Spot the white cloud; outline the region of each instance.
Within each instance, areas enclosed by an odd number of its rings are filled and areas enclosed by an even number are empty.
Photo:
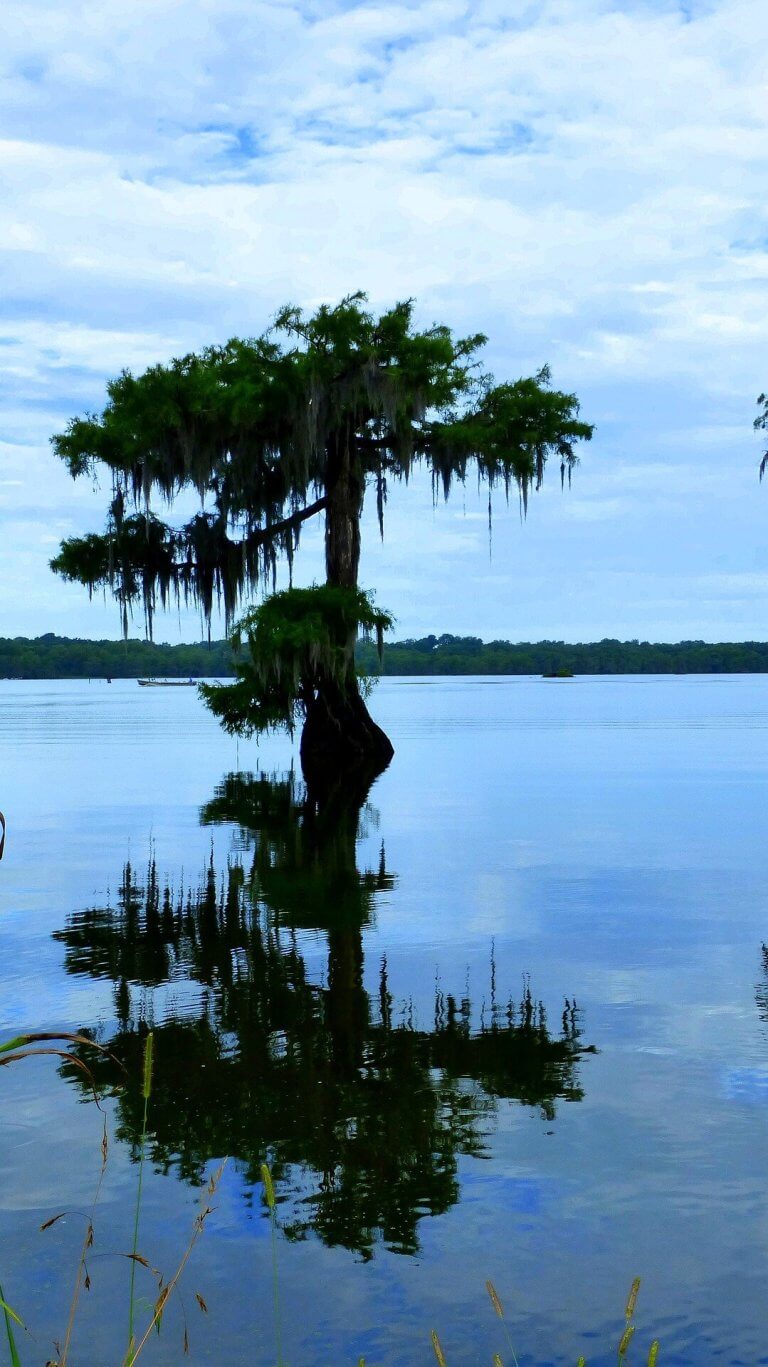
[[[257,332],[285,298],[311,304],[366,286],[377,304],[414,293],[422,319],[444,318],[461,330],[487,330],[495,368],[516,374],[550,360],[556,383],[578,390],[599,428],[570,506],[545,497],[525,530],[494,537],[495,565],[512,567],[522,595],[538,593],[542,635],[560,615],[559,581],[577,586],[584,558],[609,570],[633,555],[639,572],[651,552],[666,565],[685,544],[693,573],[705,574],[725,535],[733,574],[750,573],[765,517],[755,497],[740,511],[732,496],[751,482],[758,449],[749,431],[754,395],[765,386],[768,148],[763,55],[768,37],[768,10],[748,0],[718,0],[686,7],[654,0],[536,0],[513,11],[499,0],[426,0],[421,5],[291,0],[139,0],[134,4],[6,0],[4,11],[0,233],[5,319],[0,325],[1,438],[25,446],[23,477],[34,489],[3,484],[8,515],[37,496],[51,509],[58,497],[70,530],[91,523],[98,501],[53,472],[46,439],[71,413],[101,404],[105,376],[238,332]],[[400,618],[421,617],[414,595],[448,627],[463,598],[453,565],[486,564],[483,531],[432,520],[421,502],[423,559],[442,557],[440,600],[420,580]],[[404,598],[414,504],[396,497],[391,504],[389,551],[371,546],[367,562]],[[18,622],[20,542],[4,521],[0,549],[0,620]],[[32,551],[42,631],[62,590]],[[705,535],[674,531],[692,487]],[[18,478],[18,458],[0,446],[0,478]],[[581,597],[597,628],[604,612],[583,581]],[[644,621],[653,604],[635,597],[622,610]],[[71,589],[67,609],[87,631],[88,606],[76,612]],[[678,634],[689,634],[683,603]],[[533,524],[546,514],[552,535]]]

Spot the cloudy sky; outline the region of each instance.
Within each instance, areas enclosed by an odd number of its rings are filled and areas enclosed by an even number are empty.
[[[518,638],[764,638],[768,619],[768,490],[756,482],[761,443],[751,429],[757,393],[767,387],[768,6],[760,0],[425,0],[413,4],[304,0],[3,0],[0,226],[0,635],[58,633],[96,637],[120,635],[117,609],[53,578],[46,565],[62,537],[101,526],[104,495],[73,483],[49,453],[48,437],[76,413],[101,408],[107,376],[235,335],[261,332],[282,302],[316,305],[362,287],[377,306],[415,295],[420,319],[489,334],[488,363],[500,378],[515,378],[549,362],[557,387],[577,392],[596,431],[568,494],[554,477],[532,501],[527,523],[498,501],[490,553],[484,497],[471,485],[434,509],[426,479],[391,496],[384,544],[367,515],[362,579],[397,616],[399,636],[446,631]],[[321,571],[319,529],[302,542],[297,578],[309,582]],[[196,639],[199,621],[171,614],[156,629],[159,639]]]

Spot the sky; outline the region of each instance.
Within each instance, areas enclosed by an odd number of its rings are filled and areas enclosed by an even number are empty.
[[[444,632],[513,639],[763,639],[768,617],[768,487],[758,485],[760,439],[752,429],[756,396],[768,386],[768,6],[759,0],[425,0],[413,4],[312,0],[3,0],[0,107],[0,635],[120,636],[118,608],[52,576],[47,565],[63,537],[101,529],[107,493],[73,481],[51,453],[48,439],[74,415],[102,409],[107,378],[228,338],[260,333],[286,301],[310,308],[363,288],[376,308],[413,295],[419,321],[488,334],[486,361],[499,379],[514,379],[549,363],[556,388],[577,393],[596,434],[565,493],[553,468],[524,521],[497,497],[489,546],[486,496],[472,481],[435,507],[426,476],[391,493],[382,543],[372,506],[366,510],[361,581],[397,617],[397,638]],[[302,541],[294,581],[310,583],[322,575],[321,527],[311,524]],[[173,611],[156,623],[157,640],[200,639],[200,619]]]

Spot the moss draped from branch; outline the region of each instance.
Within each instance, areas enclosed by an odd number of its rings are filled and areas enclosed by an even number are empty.
[[[158,602],[165,609],[171,602],[200,605],[208,622],[215,603],[223,607],[226,621],[231,621],[240,597],[247,585],[275,572],[279,548],[291,556],[300,523],[325,507],[325,499],[318,499],[311,507],[286,518],[267,535],[260,531],[248,533],[238,540],[230,537],[224,517],[200,512],[179,529],[173,529],[149,512],[116,517],[112,511],[106,534],[66,539],[50,566],[65,579],[83,582],[91,594],[99,587],[112,590],[121,604],[124,633],[127,637],[130,606],[139,601],[143,603],[148,636],[152,635],[153,615]]]
[[[384,633],[394,622],[389,614],[375,607],[370,593],[325,585],[302,589],[289,589],[270,596],[261,605],[248,611],[232,633],[235,650],[243,657],[236,666],[236,682],[223,685],[201,685],[201,693],[209,707],[230,733],[244,735],[285,727],[291,730],[298,719],[304,719],[316,694],[331,685],[343,690],[355,679],[354,657],[347,644],[360,632],[366,639],[374,635],[381,655]]]
[[[768,394],[762,393],[758,396],[757,403],[762,410],[754,421],[753,426],[756,431],[768,432]],[[760,476],[761,481],[768,466],[768,450],[766,450],[762,457],[759,470]]]

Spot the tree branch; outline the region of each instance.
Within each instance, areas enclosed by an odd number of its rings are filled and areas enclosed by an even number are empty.
[[[249,535],[248,539],[251,544],[259,545],[267,542],[277,535],[299,525],[324,509],[328,501],[327,496],[323,496],[313,503],[282,520],[272,524],[268,528],[258,529]]]

